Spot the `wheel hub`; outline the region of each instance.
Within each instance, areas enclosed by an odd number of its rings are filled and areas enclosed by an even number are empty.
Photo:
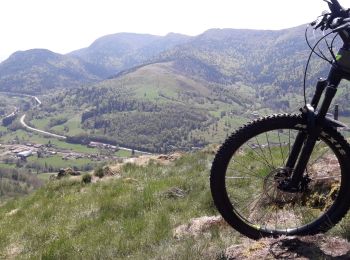
[[[269,200],[274,203],[282,206],[283,204],[294,202],[296,198],[300,197],[299,195],[308,189],[308,185],[311,179],[307,176],[303,177],[299,185],[296,188],[292,183],[290,177],[292,170],[286,167],[282,167],[284,168],[279,168],[272,171],[265,177],[264,184],[264,193]]]

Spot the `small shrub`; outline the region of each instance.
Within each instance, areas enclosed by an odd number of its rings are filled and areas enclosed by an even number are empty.
[[[104,171],[102,167],[100,167],[96,169],[95,168],[94,175],[100,178],[103,178],[104,176]]]
[[[91,183],[92,176],[89,174],[87,173],[83,175],[82,178],[82,182],[86,184],[87,183]]]

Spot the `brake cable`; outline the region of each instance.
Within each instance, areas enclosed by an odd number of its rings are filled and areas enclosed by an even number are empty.
[[[311,50],[311,51],[308,58],[305,69],[304,73],[303,88],[304,100],[305,106],[307,105],[306,94],[306,82],[307,72],[311,59],[311,58],[314,53],[321,58],[324,59],[323,57],[318,54],[315,50],[321,41],[323,40],[331,34],[334,32],[332,31],[326,34],[318,40],[314,46],[314,47],[311,48],[311,46],[308,41],[307,36],[307,28],[305,33],[308,44]],[[328,62],[329,62],[327,59],[325,60]]]
[[[308,25],[305,31],[305,39],[309,48],[312,50],[313,48],[311,46],[310,42],[309,42],[307,33],[310,25]],[[323,57],[318,53],[314,51],[314,52],[317,56],[323,60],[327,61],[328,62],[330,61],[324,57],[326,56],[324,56],[322,52]]]

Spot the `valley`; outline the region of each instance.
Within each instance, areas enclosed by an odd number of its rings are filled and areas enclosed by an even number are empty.
[[[256,30],[210,29],[197,36],[174,34],[159,36],[144,34],[122,33],[107,35],[95,40],[90,46],[65,54],[59,54],[42,48],[16,52],[0,64],[0,227],[0,258],[32,257],[61,258],[72,258],[198,259],[225,259],[237,251],[237,244],[246,244],[242,236],[227,226],[215,207],[210,186],[217,190],[222,187],[208,182],[225,175],[219,171],[209,176],[217,148],[236,130],[249,122],[270,114],[297,113],[304,104],[303,87],[304,64],[309,54],[303,36],[304,25],[284,30]],[[307,173],[300,188],[290,193],[283,185],[291,168],[283,167],[300,128],[294,131],[281,129],[254,137],[239,147],[228,165],[225,188],[236,207],[252,223],[265,221],[265,226],[278,227],[287,230],[287,222],[294,216],[293,224],[319,213],[339,195],[340,170],[334,149],[328,149],[325,144],[333,143],[332,139],[318,143],[310,157]],[[347,83],[343,81],[327,116],[332,117],[334,105],[339,104],[339,120],[350,125],[350,92]],[[310,100],[317,78],[326,74],[328,66],[315,58],[307,74],[306,85],[306,99]],[[329,233],[349,239],[349,214]],[[350,135],[349,128],[336,129],[348,139]],[[293,209],[297,198],[301,203],[299,213]],[[257,249],[242,250],[237,253],[240,257]],[[300,191],[310,200],[305,203],[298,196]],[[239,140],[231,138],[232,142],[224,147],[234,147]],[[251,127],[240,135],[250,136],[252,131]],[[201,226],[197,225],[200,219],[208,220]],[[282,201],[284,196],[292,200]]]
[[[96,40],[88,47],[63,55],[44,49],[37,49],[16,52],[0,64],[0,114],[2,121],[0,128],[0,142],[2,150],[0,161],[5,169],[13,169],[40,174],[56,173],[61,168],[72,168],[84,172],[124,158],[150,153],[167,153],[177,151],[194,152],[212,144],[220,144],[238,127],[261,116],[273,113],[297,112],[303,104],[302,86],[303,66],[309,52],[303,38],[304,25],[284,30],[272,31],[221,29],[211,29],[195,37],[173,34],[163,36],[123,33],[107,35]],[[344,82],[337,95],[336,102],[339,106],[341,119],[349,123],[350,108],[347,101],[350,93]],[[307,79],[307,98],[312,94],[315,78],[325,73],[327,67],[318,60],[314,60]],[[31,153],[28,158],[18,158],[17,153]]]

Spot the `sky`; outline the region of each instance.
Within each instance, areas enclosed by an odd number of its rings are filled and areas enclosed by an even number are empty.
[[[157,35],[165,35],[170,32],[180,33],[188,35],[198,35],[211,28],[270,29],[282,29],[297,26],[314,20],[323,10],[327,9],[326,3],[320,0],[202,0],[55,0],[0,0],[0,62],[16,51],[37,48],[43,48],[63,54],[88,46],[99,37],[120,32],[147,33]],[[350,7],[350,0],[340,0],[341,4],[346,7]]]

